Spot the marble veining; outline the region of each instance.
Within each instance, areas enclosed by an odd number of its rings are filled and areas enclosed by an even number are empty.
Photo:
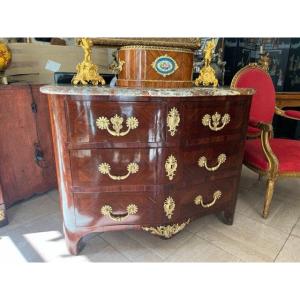
[[[100,86],[87,86],[57,85],[47,85],[40,88],[41,92],[47,94],[77,95],[86,95],[94,96],[92,95],[111,96],[141,96],[174,97],[206,96],[216,96],[239,95],[251,95],[256,92],[252,89],[243,89],[221,88],[200,87],[184,88],[131,88]]]

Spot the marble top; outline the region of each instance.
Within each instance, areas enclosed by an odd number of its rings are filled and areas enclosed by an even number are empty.
[[[74,95],[93,96],[93,95],[108,96],[146,96],[169,97],[178,97],[201,96],[212,96],[247,95],[251,95],[256,92],[252,89],[240,89],[224,88],[202,87],[180,88],[124,88],[120,87],[98,86],[83,86],[61,85],[48,85],[40,87],[40,91],[43,93],[48,94]]]

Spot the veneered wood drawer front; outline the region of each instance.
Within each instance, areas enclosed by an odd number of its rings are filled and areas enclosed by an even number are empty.
[[[162,119],[163,115],[160,104],[153,102],[143,102],[139,103],[127,102],[89,101],[75,101],[71,100],[67,102],[67,111],[69,123],[69,140],[71,147],[86,144],[97,144],[98,146],[109,147],[125,143],[129,144],[140,143],[139,147],[143,145],[141,143],[151,143],[162,142],[165,123]]]
[[[176,198],[181,199],[180,204],[180,212],[181,216],[192,216],[203,213],[210,212],[214,211],[226,206],[226,202],[229,206],[234,199],[234,195],[236,195],[237,181],[235,178],[227,178],[229,179],[215,180],[208,180],[202,184],[196,185],[192,185],[185,189],[177,192]]]
[[[185,129],[186,135],[186,145],[202,144],[220,141],[228,141],[240,138],[241,134],[245,128],[247,121],[244,117],[248,108],[248,102],[244,101],[237,101],[232,98],[229,100],[220,100],[213,100],[194,102],[188,102],[184,104]]]
[[[243,158],[243,141],[237,140],[230,143],[218,143],[202,146],[203,145],[187,147],[184,151],[184,177],[186,182],[189,183],[195,184],[203,182],[208,178],[215,179],[240,175],[239,174],[241,165]]]
[[[81,227],[97,227],[114,225],[137,224],[143,225],[144,224],[149,224],[155,221],[158,221],[155,215],[156,210],[155,207],[155,199],[152,193],[74,193],[76,226]]]
[[[157,149],[151,148],[146,149],[101,149],[79,150],[71,150],[70,153],[71,168],[73,183],[73,187],[91,188],[95,188],[103,186],[115,186],[146,185],[152,185],[156,183],[156,171]]]

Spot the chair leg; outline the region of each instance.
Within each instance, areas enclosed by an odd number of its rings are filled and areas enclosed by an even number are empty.
[[[268,179],[267,183],[267,187],[265,196],[265,200],[263,212],[263,217],[266,218],[267,218],[269,213],[269,209],[272,199],[274,190],[275,180],[276,179]]]

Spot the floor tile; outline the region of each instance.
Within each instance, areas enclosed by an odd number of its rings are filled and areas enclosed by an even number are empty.
[[[168,257],[166,261],[171,262],[236,262],[240,261],[240,259],[221,249],[215,246],[203,239],[197,236],[193,236],[189,241],[178,249],[172,255]]]
[[[158,236],[156,236],[144,231],[128,231],[127,234],[133,239],[137,241],[144,246],[163,259],[165,259],[173,253],[182,245],[187,242],[193,236],[190,232],[186,230],[187,226],[185,229],[174,236],[170,239],[163,239]]]
[[[270,208],[269,215],[267,219],[263,218],[262,215],[263,203],[264,199],[255,191],[249,192],[251,191],[241,190],[238,196],[237,207],[237,212],[246,216],[260,223],[265,224],[284,232],[290,233],[300,216],[300,207],[295,206],[288,202],[284,198],[277,195],[273,198]]]
[[[8,220],[11,225],[18,224],[18,225],[23,224],[29,223],[35,219],[49,214],[54,213],[59,211],[59,205],[53,201],[51,199],[47,194],[42,194],[44,195],[34,197],[19,204],[15,205],[7,210]]]
[[[91,262],[106,262],[110,263],[114,262],[118,263],[123,262],[128,262],[129,260],[123,255],[112,247],[112,246],[109,245],[103,248],[101,248],[97,247],[97,251],[95,253],[87,255],[88,260]]]
[[[138,257],[140,257],[144,255],[149,257],[151,255],[150,250],[141,243],[132,238],[131,235],[125,234],[130,231],[123,231],[115,232],[117,231],[114,231],[110,232],[105,232],[101,234],[101,237],[106,241],[115,249],[130,260],[134,260]]]
[[[46,194],[50,197],[50,198],[56,202],[59,202],[59,194],[58,189],[54,189],[50,191]]]
[[[264,224],[259,223],[245,216],[236,213],[234,223],[232,226],[225,225],[215,219],[209,218],[203,218],[196,221],[192,228],[196,232],[198,236],[210,242],[244,261],[248,261],[252,262],[257,261],[271,261],[276,257],[287,238],[288,234],[284,233]]]
[[[300,237],[292,236],[290,236],[283,248],[276,259],[276,262],[300,262]]]
[[[297,223],[296,223],[291,233],[293,235],[300,237],[300,217]]]

